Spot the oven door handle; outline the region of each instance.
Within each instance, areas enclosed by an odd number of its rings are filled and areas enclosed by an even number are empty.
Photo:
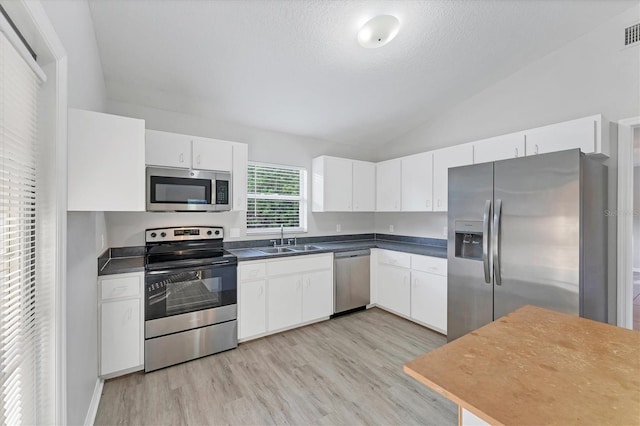
[[[146,275],[164,275],[175,274],[183,272],[192,272],[195,270],[209,269],[212,267],[224,267],[228,266],[231,267],[236,266],[236,264],[228,261],[223,261],[219,262],[215,262],[202,265],[187,266],[179,268],[171,269],[149,270],[145,271]]]

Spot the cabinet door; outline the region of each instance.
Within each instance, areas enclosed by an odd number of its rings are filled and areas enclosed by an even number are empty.
[[[218,171],[232,171],[233,143],[215,139],[193,138],[193,144],[192,167],[196,169]]]
[[[293,326],[302,322],[302,275],[290,275],[281,277],[273,278],[268,279],[267,290],[268,322],[267,323],[268,331],[272,331]]]
[[[130,118],[74,109],[68,109],[68,194],[67,209],[74,211],[145,211],[145,161],[144,120]]]
[[[433,191],[433,154],[429,152],[401,158],[401,165],[402,211],[433,211],[432,201]]]
[[[368,212],[373,212],[376,208],[375,202],[376,196],[376,168],[374,163],[359,161],[353,161],[353,184],[352,189],[353,195],[353,211]]]
[[[302,321],[305,322],[327,317],[333,314],[333,275],[331,270],[326,270],[304,274],[303,277],[303,287],[302,312],[303,316]]]
[[[446,334],[447,322],[447,277],[418,271],[412,271],[411,310],[411,317]]]
[[[191,168],[191,138],[190,136],[171,133],[152,130],[146,130],[145,155],[145,163],[148,165],[187,168]]]
[[[376,211],[400,211],[401,183],[401,163],[400,159],[395,159],[376,164]]]
[[[239,301],[238,305],[239,311],[239,339],[244,339],[267,332],[266,321],[266,296],[265,292],[266,286],[266,280],[251,281],[239,283]]]
[[[526,155],[532,155],[578,148],[585,153],[591,153],[596,152],[597,137],[598,129],[596,117],[587,117],[584,118],[565,122],[530,130],[525,132],[526,136]]]
[[[247,207],[247,186],[248,182],[247,178],[248,164],[248,144],[233,143],[233,150],[232,188],[233,206],[233,211],[246,211]]]
[[[395,312],[406,316],[410,315],[410,269],[399,268],[382,264],[379,264],[377,274],[377,303],[381,306]]]
[[[433,179],[434,211],[447,211],[448,199],[448,169],[450,168],[473,164],[473,145],[469,144],[465,144],[438,150],[433,152],[433,161],[434,175]]]
[[[525,138],[524,133],[515,133],[502,136],[486,139],[480,141],[474,142],[474,164],[521,157],[525,155]]]
[[[142,323],[139,298],[119,301],[101,303],[101,343],[100,374],[105,375],[139,366],[141,362],[141,343],[142,335],[141,331]]]
[[[331,157],[324,157],[324,186],[323,190],[324,200],[324,211],[350,211],[353,209],[352,204],[352,161],[347,159]]]

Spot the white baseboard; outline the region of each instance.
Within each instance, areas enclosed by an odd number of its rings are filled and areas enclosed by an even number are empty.
[[[640,268],[633,268],[633,272],[637,272],[640,273]]]
[[[93,426],[94,424],[102,393],[104,382],[102,379],[98,378],[96,383],[90,405],[84,423],[85,426]]]

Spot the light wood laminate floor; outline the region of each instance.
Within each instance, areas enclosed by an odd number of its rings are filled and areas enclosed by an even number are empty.
[[[228,424],[244,425],[289,424],[297,425],[308,424],[343,425],[370,424],[398,425],[411,424],[457,425],[457,406],[405,375],[401,369],[404,363],[446,343],[446,338],[425,328],[375,308],[242,344],[236,349],[146,374],[138,373],[106,381],[96,419],[95,425]]]

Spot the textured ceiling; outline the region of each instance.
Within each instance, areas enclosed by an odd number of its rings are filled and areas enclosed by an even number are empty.
[[[341,142],[388,141],[402,134],[438,113],[585,33],[611,17],[634,5],[634,1],[330,1],[257,0],[251,1],[89,0],[109,98],[116,100],[239,123],[245,125]],[[364,49],[357,44],[356,35],[360,25],[377,14],[393,14],[401,21],[400,33],[392,42],[380,49]]]

